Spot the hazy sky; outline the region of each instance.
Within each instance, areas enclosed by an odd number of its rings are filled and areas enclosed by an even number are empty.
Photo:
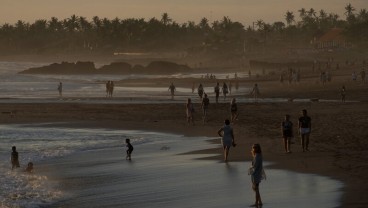
[[[73,14],[86,17],[90,20],[93,16],[106,17],[110,19],[117,17],[122,18],[144,18],[147,20],[153,17],[160,19],[162,13],[167,12],[172,19],[179,23],[190,21],[195,21],[197,24],[202,17],[206,17],[211,22],[215,20],[220,20],[224,16],[228,16],[231,20],[240,22],[246,25],[251,25],[253,21],[261,19],[269,23],[277,21],[285,21],[284,16],[287,10],[293,11],[297,19],[300,14],[296,11],[302,8],[313,8],[317,11],[323,9],[329,13],[331,12],[339,14],[341,18],[345,18],[344,13],[344,7],[350,2],[357,11],[363,8],[368,9],[368,0],[0,0],[0,24],[9,23],[13,24],[20,19],[28,22],[32,22],[37,19],[49,19],[54,16],[60,19],[68,18]]]

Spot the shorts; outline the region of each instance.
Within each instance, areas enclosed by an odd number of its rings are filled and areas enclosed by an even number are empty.
[[[309,134],[310,132],[310,128],[300,128],[300,134],[303,134],[301,135],[305,134]]]
[[[292,132],[290,131],[283,131],[283,135],[282,133],[283,137],[284,138],[288,138],[292,137]]]

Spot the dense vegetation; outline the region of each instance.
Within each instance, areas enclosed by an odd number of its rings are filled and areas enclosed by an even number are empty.
[[[272,23],[267,23],[261,20],[255,21],[252,25],[246,26],[227,17],[210,23],[208,19],[204,18],[197,24],[193,22],[179,24],[172,20],[167,13],[162,14],[161,20],[154,18],[148,20],[142,19],[111,19],[95,17],[90,21],[85,18],[74,15],[68,18],[60,20],[54,17],[49,20],[41,19],[29,24],[20,20],[13,25],[9,24],[0,25],[0,54],[27,54],[32,53],[41,54],[45,53],[52,54],[66,53],[70,54],[77,53],[100,53],[154,51],[180,51],[214,53],[224,52],[241,53],[251,53],[259,50],[260,46],[279,47],[312,47],[309,41],[320,36],[328,30],[335,27],[343,28],[345,36],[356,45],[367,48],[368,44],[368,13],[366,9],[357,10],[349,3],[345,8],[345,17],[340,17],[336,14],[328,13],[324,10],[316,11],[312,8],[308,10],[302,8],[296,13],[288,10],[284,17],[286,23],[279,21]],[[296,22],[296,16],[301,18]]]

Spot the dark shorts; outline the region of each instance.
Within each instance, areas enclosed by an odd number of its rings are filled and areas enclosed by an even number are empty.
[[[283,131],[283,136],[284,138],[288,138],[292,137],[292,132],[290,131]]]

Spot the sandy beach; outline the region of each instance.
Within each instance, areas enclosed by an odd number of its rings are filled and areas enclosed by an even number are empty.
[[[250,148],[253,143],[261,143],[265,161],[272,163],[271,168],[283,169],[303,173],[317,174],[344,182],[343,194],[341,200],[341,207],[367,207],[368,199],[364,196],[368,189],[364,184],[368,181],[367,150],[368,122],[367,118],[368,84],[363,84],[359,81],[351,81],[351,68],[338,71],[334,71],[333,81],[324,85],[318,82],[318,73],[306,74],[300,83],[295,84],[279,83],[277,76],[264,78],[241,79],[240,84],[244,87],[250,87],[255,83],[259,83],[261,94],[261,99],[259,103],[247,102],[238,103],[239,115],[239,120],[233,124],[237,146],[230,151],[230,163],[251,161]],[[131,104],[110,102],[98,103],[77,102],[82,97],[71,97],[76,102],[68,102],[61,100],[51,103],[36,99],[29,103],[23,103],[16,99],[9,99],[5,102],[0,103],[0,124],[40,124],[48,123],[52,126],[65,127],[118,129],[127,130],[141,130],[171,133],[193,137],[198,136],[217,137],[217,131],[223,124],[224,119],[230,117],[229,104],[231,97],[252,99],[247,92],[234,94],[219,104],[215,104],[214,97],[210,94],[210,106],[209,110],[208,123],[202,125],[200,105],[197,94],[192,94],[196,109],[194,126],[188,126],[185,119],[185,102],[167,101],[158,104],[140,103]],[[295,135],[295,144],[291,145],[292,154],[285,154],[283,149],[280,129],[280,125],[285,114],[290,114],[296,131],[297,120],[302,109],[307,109],[312,119],[312,127],[310,152],[302,152],[299,143],[299,137]],[[146,79],[117,82],[116,86],[124,87],[129,86],[153,86],[168,87],[168,83],[173,82],[179,87],[191,88],[193,82],[197,83],[201,82],[210,87],[214,86],[215,80],[185,79],[175,79],[162,78],[152,80]],[[211,148],[186,152],[190,154],[215,154],[204,159],[222,161],[222,152],[220,148]],[[340,102],[340,89],[343,84],[347,89],[347,103]],[[285,98],[291,102],[261,102],[266,98]],[[304,102],[292,102],[297,99],[304,99]],[[102,96],[95,100],[106,100]],[[218,138],[212,143],[219,143]],[[169,92],[163,92],[167,94],[169,100]],[[117,100],[126,98],[112,98]]]

